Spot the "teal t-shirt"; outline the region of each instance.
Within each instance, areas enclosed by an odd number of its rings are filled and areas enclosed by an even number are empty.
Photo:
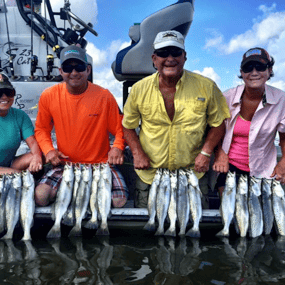
[[[8,113],[5,117],[0,117],[0,166],[9,167],[12,161],[13,160],[22,140],[25,140],[32,135],[34,135],[34,128],[32,122],[27,114],[23,111],[19,109],[11,108]]]

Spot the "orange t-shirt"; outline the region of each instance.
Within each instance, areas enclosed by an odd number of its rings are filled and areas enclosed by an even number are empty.
[[[40,147],[45,155],[50,151],[54,149],[50,133],[54,125],[56,135],[58,148],[64,155],[69,156],[69,161],[76,163],[98,163],[107,161],[110,148],[109,133],[116,137],[112,146],[124,150],[124,141],[123,135],[122,120],[117,103],[113,95],[106,89],[92,83],[88,82],[88,87],[86,91],[79,95],[72,95],[67,91],[65,82],[53,86],[45,90],[40,97],[39,104],[38,113],[35,126],[35,135]]]

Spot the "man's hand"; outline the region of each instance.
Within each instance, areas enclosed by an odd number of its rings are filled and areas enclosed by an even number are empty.
[[[123,152],[121,149],[114,147],[112,147],[109,152],[108,155],[108,162],[109,164],[113,164],[115,165],[117,164],[122,165],[124,161],[124,157]]]
[[[195,160],[195,165],[194,170],[199,173],[202,172],[207,172],[209,170],[210,158],[211,157],[208,157],[200,153],[199,153]]]
[[[283,184],[285,184],[285,159],[281,159],[277,164],[273,171],[273,172],[270,177],[272,177],[272,179],[275,175],[275,179],[279,181]]]
[[[65,159],[69,157],[67,156],[66,156],[61,152],[56,149],[49,151],[46,156],[46,163],[50,163],[54,166],[56,166],[62,163],[62,159]]]
[[[220,173],[227,173],[229,170],[229,162],[228,155],[221,149],[216,154],[215,160],[213,166],[213,170]]]
[[[134,168],[136,169],[145,170],[150,168],[150,158],[142,151],[141,151],[134,154],[133,153],[134,163]]]
[[[41,170],[42,168],[42,157],[43,156],[39,155],[36,154],[32,156],[32,159],[28,168],[29,171],[32,172],[37,172]]]

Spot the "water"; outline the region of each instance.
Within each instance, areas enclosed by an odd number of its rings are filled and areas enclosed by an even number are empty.
[[[110,226],[110,236],[105,238],[94,236],[94,231],[84,229],[83,237],[71,239],[67,238],[70,227],[62,226],[62,239],[46,240],[45,237],[52,224],[49,220],[36,220],[32,232],[32,242],[26,242],[20,241],[22,234],[20,226],[16,229],[13,241],[0,241],[0,284],[47,284],[51,285],[66,284],[95,284],[99,285],[120,284],[216,284],[285,284],[285,237],[279,237],[273,234],[267,237],[262,236],[255,239],[243,239],[238,237],[232,227],[230,238],[219,239],[214,236],[222,228],[222,224],[201,224],[201,239],[155,237],[153,233],[146,232],[141,229],[145,222],[125,222],[119,225],[115,220]],[[132,227],[127,227],[128,223]]]

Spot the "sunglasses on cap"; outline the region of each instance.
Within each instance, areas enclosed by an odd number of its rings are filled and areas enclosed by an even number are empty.
[[[87,69],[87,65],[83,64],[71,65],[67,64],[63,64],[62,67],[63,72],[68,73],[70,73],[75,69],[76,72],[82,72],[86,70]]]
[[[184,50],[177,48],[173,48],[175,49],[160,49],[153,52],[157,55],[157,56],[163,58],[167,58],[170,54],[173,57],[178,57],[182,55],[183,51]]]
[[[258,62],[250,62],[246,64],[240,69],[245,73],[248,73],[253,71],[254,67],[256,70],[256,71],[260,72],[264,72],[268,67],[268,65],[267,64],[263,64]]]
[[[5,89],[1,90],[0,88],[0,99],[3,95],[4,93],[7,97],[12,98],[16,95],[15,94],[14,90]]]

